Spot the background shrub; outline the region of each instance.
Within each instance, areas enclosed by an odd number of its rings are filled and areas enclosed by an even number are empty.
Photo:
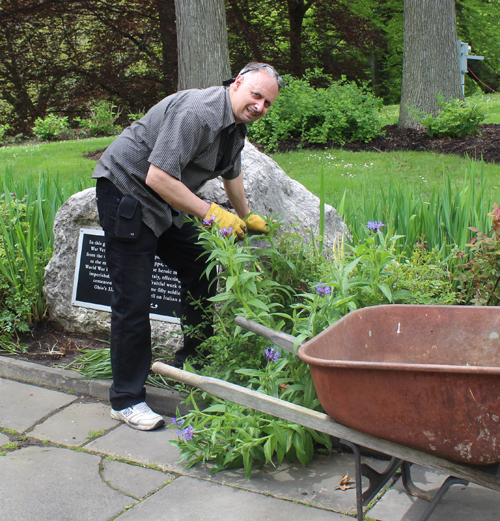
[[[3,124],[1,125],[0,126],[0,145],[1,145],[5,142],[7,133],[10,128],[10,125],[8,124]]]
[[[91,117],[85,120],[77,119],[76,120],[84,130],[86,130],[90,136],[110,136],[118,134],[122,131],[121,126],[116,124],[116,122],[122,112],[111,102],[102,100],[92,107],[91,112]]]
[[[446,102],[443,97],[438,95],[438,100],[441,107],[435,117],[433,114],[427,114],[417,111],[412,111],[418,122],[426,129],[426,133],[431,137],[441,138],[452,137],[457,137],[474,134],[478,126],[486,119],[485,104],[475,97],[471,97],[464,101],[456,99],[452,99]]]
[[[37,118],[34,123],[33,132],[38,140],[55,140],[60,138],[62,134],[70,130],[68,121],[68,117],[62,117],[54,114],[50,114],[44,118]]]
[[[267,149],[275,149],[279,141],[292,138],[305,142],[322,144],[331,141],[344,143],[350,141],[369,141],[381,132],[381,124],[378,113],[381,103],[365,86],[359,86],[354,82],[349,82],[344,78],[340,81],[333,81],[330,76],[324,75],[319,70],[310,71],[301,79],[286,77],[287,84],[269,110],[265,117],[250,125],[249,140],[266,144]],[[313,85],[320,82],[327,86],[315,88]]]

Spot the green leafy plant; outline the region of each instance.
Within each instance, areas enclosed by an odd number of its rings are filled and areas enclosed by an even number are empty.
[[[145,115],[145,111],[141,111],[143,112],[133,113],[129,113],[127,117],[132,122],[138,121],[139,120]]]
[[[304,466],[310,462],[314,454],[314,443],[319,444],[331,451],[331,442],[328,436],[305,427],[261,413],[247,407],[213,398],[213,404],[201,412],[191,394],[188,401],[195,409],[185,417],[173,419],[173,427],[178,429],[179,440],[171,442],[181,450],[181,461],[187,460],[186,469],[201,461],[214,461],[214,467],[209,473],[244,466],[246,479],[250,479],[253,463],[261,466],[266,463],[281,464],[285,456],[290,462],[297,458]],[[265,368],[258,370],[243,369],[238,372],[250,377],[248,386],[264,393],[283,398],[301,395],[302,401],[315,395],[311,382],[309,392],[300,393],[298,388],[290,389],[293,382],[290,372],[286,370],[289,363],[289,358],[279,359],[279,353],[270,347],[266,353],[269,360]],[[309,406],[319,406],[318,398],[313,398]]]
[[[450,270],[448,259],[442,257],[437,248],[427,250],[425,242],[420,240],[415,246],[409,257],[401,257],[399,262],[392,263],[388,269],[394,279],[389,282],[395,289],[404,289],[408,291],[407,297],[402,302],[406,304],[435,305],[450,305],[462,303],[460,297],[455,289]]]
[[[54,114],[50,114],[44,118],[37,118],[34,123],[33,131],[37,139],[42,140],[49,140],[49,141],[58,139],[64,134],[69,132],[70,129],[67,116],[62,117]]]
[[[474,134],[478,126],[486,119],[485,104],[477,98],[471,97],[464,101],[456,99],[445,100],[443,96],[439,95],[437,96],[440,108],[436,115],[430,114],[426,114],[416,110],[411,111],[413,115],[417,120],[426,130],[427,134],[431,137],[443,138],[464,136]]]
[[[9,124],[0,124],[0,145],[4,143],[5,141],[6,135],[10,128],[11,128]]]
[[[454,248],[463,249],[472,237],[470,227],[485,229],[488,225],[488,210],[492,205],[492,192],[488,185],[484,169],[484,161],[476,162],[467,157],[467,167],[461,184],[452,181],[450,174],[443,172],[443,186],[426,195],[395,182],[381,188],[374,194],[363,194],[359,199],[360,203],[347,198],[344,193],[345,203],[339,209],[352,234],[354,243],[364,239],[366,228],[365,223],[376,215],[381,217],[388,228],[402,237],[395,245],[395,254],[411,257],[413,248],[424,240],[429,250],[436,249],[443,258],[448,257]],[[459,263],[451,258],[450,265]]]
[[[349,141],[369,141],[380,133],[381,127],[378,112],[381,102],[369,91],[365,85],[359,86],[354,82],[347,81],[344,77],[337,82],[317,69],[306,73],[302,79],[287,77],[287,87],[280,94],[269,110],[265,117],[250,126],[249,138],[253,141],[265,144],[268,150],[274,150],[280,141],[292,138],[311,143],[326,143],[333,140],[342,143]],[[312,85],[319,82],[326,83],[326,87],[316,88]]]
[[[487,215],[493,220],[490,230],[486,233],[474,227],[469,228],[476,234],[466,246],[469,251],[470,260],[457,266],[455,276],[461,290],[466,303],[478,305],[499,305],[500,301],[500,208],[495,202],[493,210]],[[457,254],[460,259],[465,255],[462,251]]]
[[[74,181],[62,187],[58,176],[45,174],[37,176],[27,175],[16,180],[8,168],[1,182],[2,192],[0,199],[0,322],[1,343],[4,351],[13,351],[13,339],[18,331],[27,331],[33,323],[43,320],[46,313],[46,306],[43,290],[45,267],[52,254],[54,216],[61,205],[67,198],[67,194],[78,190],[80,185]],[[21,344],[17,350],[26,349]]]
[[[102,100],[91,108],[90,112],[91,114],[89,119],[84,119],[76,118],[75,121],[78,122],[81,127],[88,132],[90,136],[110,136],[115,135],[121,132],[121,127],[115,123],[122,112],[111,102]]]
[[[68,369],[72,369],[78,372],[87,379],[112,379],[112,373],[110,355],[110,349],[108,348],[94,350],[90,349],[82,350],[80,355],[72,362],[65,367]]]

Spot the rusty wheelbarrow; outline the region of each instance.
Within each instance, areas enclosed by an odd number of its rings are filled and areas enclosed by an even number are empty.
[[[440,500],[451,485],[472,482],[500,492],[500,309],[491,307],[387,305],[360,309],[350,313],[299,348],[298,356],[309,365],[318,396],[327,415],[232,384],[212,378],[196,375],[158,363],[153,364],[153,371],[202,389],[214,395],[334,436],[353,450],[356,457],[357,516],[363,520],[363,505],[367,505],[401,467],[404,487],[412,495],[429,500],[430,504],[421,521],[428,519]],[[450,475],[437,492],[425,492],[417,488],[411,480],[411,462]],[[238,316],[237,324],[268,339],[283,349],[293,352],[294,337],[264,327]],[[381,474],[361,462],[360,446],[392,456],[386,471]],[[362,491],[361,476],[368,477],[370,484],[366,491]]]

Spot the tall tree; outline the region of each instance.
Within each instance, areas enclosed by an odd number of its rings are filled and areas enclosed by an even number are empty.
[[[178,69],[179,73],[178,90],[194,88],[204,88],[216,85],[220,85],[222,81],[230,76],[230,67],[228,41],[225,8],[225,0],[175,0],[175,5],[177,25],[178,59]]]
[[[381,32],[367,17],[352,10],[352,0],[276,0],[272,1],[252,0],[227,0],[231,60],[233,65],[242,66],[248,60],[271,62],[280,72],[301,76],[306,69],[320,68],[337,79],[344,75],[352,79],[357,78],[368,79],[366,61],[363,55],[367,49],[373,49],[382,38]],[[365,4],[367,0],[356,0],[360,4]]]
[[[413,108],[419,111],[436,114],[439,108],[438,94],[446,99],[463,99],[458,59],[455,0],[404,0],[404,43],[402,89],[398,127],[419,128],[419,124],[410,112]]]
[[[170,0],[157,0],[145,3],[140,0],[121,0],[111,3],[106,0],[2,0],[0,7],[0,92],[0,123],[8,122],[19,132],[29,132],[34,119],[50,111],[71,114],[86,108],[87,104],[99,98],[112,100],[123,108],[123,113],[138,112],[150,105],[152,99],[158,99],[176,90],[176,46],[174,5]]]

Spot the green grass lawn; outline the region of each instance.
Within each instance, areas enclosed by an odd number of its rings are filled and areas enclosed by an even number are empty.
[[[486,105],[487,116],[483,124],[500,124],[500,94],[486,94],[474,96],[481,99]],[[385,106],[379,111],[383,126],[393,124],[397,124],[399,115],[399,104]]]
[[[466,172],[468,160],[459,156],[429,152],[353,152],[337,149],[321,151],[299,151],[272,155],[273,158],[290,177],[300,182],[309,190],[319,196],[320,188],[320,171],[324,169],[325,179],[325,202],[337,208],[346,189],[348,198],[356,200],[370,195],[388,187],[389,183],[411,188],[425,196],[429,195],[435,187],[438,191],[443,185],[445,174],[449,174],[452,180],[461,186]],[[483,168],[487,184],[492,193],[500,189],[500,164],[485,164],[481,165],[480,161],[474,161],[476,170]],[[484,123],[500,124],[500,93],[481,96],[487,106],[488,115]],[[399,116],[399,105],[384,106],[380,112],[383,125],[396,124]]]
[[[61,179],[76,180],[85,183],[88,179],[88,186],[92,186],[91,176],[95,166],[96,162],[89,159],[85,159],[84,155],[104,148],[112,142],[115,137],[107,137],[103,138],[94,138],[72,141],[55,142],[51,143],[25,144],[0,148],[0,176],[8,170],[12,171],[13,177],[43,174],[49,172],[54,175],[58,175]]]
[[[467,159],[452,155],[426,152],[354,152],[338,150],[327,150],[325,151],[300,151],[283,154],[273,154],[273,158],[288,175],[301,183],[314,194],[319,195],[320,189],[320,171],[324,169],[325,179],[325,202],[335,207],[339,204],[345,189],[349,198],[359,199],[387,188],[390,182],[397,186],[407,187],[426,196],[435,188],[439,190],[443,185],[445,174],[449,175],[459,186],[463,181],[467,168]],[[478,173],[483,166],[487,184],[492,191],[497,191],[500,187],[500,164],[482,164],[474,161]]]

